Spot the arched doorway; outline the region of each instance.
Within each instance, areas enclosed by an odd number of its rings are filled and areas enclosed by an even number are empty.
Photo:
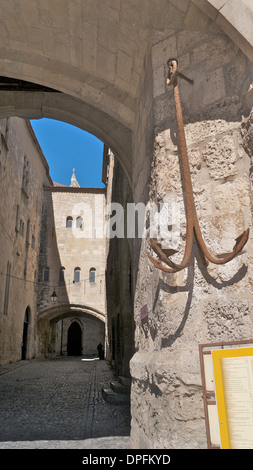
[[[28,330],[29,322],[30,310],[29,305],[26,309],[24,321],[23,330],[22,344],[21,357],[22,360],[25,360],[27,355],[28,337]]]
[[[70,324],[68,331],[67,346],[67,355],[70,356],[80,356],[82,352],[82,331],[80,325],[75,321]]]

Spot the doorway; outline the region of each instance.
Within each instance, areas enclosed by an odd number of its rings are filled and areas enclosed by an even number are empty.
[[[80,356],[82,352],[82,331],[80,325],[75,321],[69,326],[68,330],[67,347],[67,355],[70,356]]]
[[[24,321],[23,330],[22,344],[21,357],[22,360],[26,360],[27,355],[28,337],[29,316],[29,314],[30,310],[29,305],[26,309]]]

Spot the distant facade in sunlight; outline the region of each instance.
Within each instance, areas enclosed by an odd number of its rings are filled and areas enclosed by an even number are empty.
[[[49,168],[29,121],[17,118],[0,119],[0,173],[1,193],[0,216],[0,243],[1,247],[0,268],[1,281],[0,286],[0,364],[41,356],[64,355],[97,355],[97,346],[101,341],[104,345],[105,329],[105,239],[100,237],[105,200],[105,189],[97,188],[81,188],[73,171],[70,186],[53,183],[49,174]]]
[[[74,355],[97,355],[97,346],[100,342],[104,343],[105,319],[105,239],[100,236],[104,214],[105,196],[105,189],[99,188],[83,188],[78,184],[74,169],[70,186],[66,186],[55,183],[44,188],[44,196],[43,229],[41,235],[41,244],[39,270],[39,275],[43,285],[38,291],[39,312],[38,313],[39,325],[44,324],[41,328],[41,337],[40,351],[44,356],[49,350],[51,354]],[[54,289],[57,296],[56,301],[52,304],[51,295]],[[49,335],[44,332],[45,328],[49,328]],[[71,332],[73,328],[73,336]]]

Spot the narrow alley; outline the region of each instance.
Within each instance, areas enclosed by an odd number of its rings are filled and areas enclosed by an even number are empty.
[[[81,357],[61,357],[52,359],[24,361],[0,367],[0,419],[1,423],[0,434],[0,448],[32,448],[37,441],[36,448],[62,447],[66,446],[76,448],[81,441],[84,449],[84,441],[90,446],[100,447],[99,441],[104,446],[110,446],[110,437],[115,449],[118,438],[120,449],[129,445],[130,425],[130,418],[129,403],[115,404],[106,402],[101,394],[103,386],[109,386],[114,377],[112,370],[105,361],[93,360],[81,360]],[[104,438],[107,444],[102,443]]]

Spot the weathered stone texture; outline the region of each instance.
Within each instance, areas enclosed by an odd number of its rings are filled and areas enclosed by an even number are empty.
[[[207,340],[211,342],[218,341],[216,342],[237,341],[239,336],[240,340],[249,339],[249,331],[251,331],[252,327],[251,311],[249,303],[246,299],[237,299],[225,298],[214,302],[210,302],[206,307],[204,314],[205,320],[207,323],[207,331],[208,329]]]
[[[217,30],[213,32],[209,22],[205,31],[175,31],[166,39],[157,43],[153,48],[152,60],[154,87],[154,100],[153,104],[155,132],[148,201],[158,203],[173,200],[180,204],[180,235],[177,240],[178,253],[171,258],[179,263],[184,253],[186,230],[184,207],[184,192],[181,175],[175,109],[172,89],[166,90],[165,63],[170,56],[178,56],[180,70],[195,81],[193,86],[179,79],[187,145],[196,207],[203,236],[208,248],[219,254],[226,253],[232,250],[236,237],[251,225],[250,161],[247,148],[251,153],[250,118],[246,120],[241,116],[250,112],[249,100],[245,99],[244,90],[249,88],[252,78],[248,60],[229,39]],[[132,404],[132,445],[137,447],[168,448],[205,448],[206,444],[198,346],[202,343],[237,341],[252,338],[252,243],[250,239],[241,255],[226,265],[203,265],[196,245],[194,247],[190,267],[176,274],[163,274],[147,261],[148,240],[142,239],[139,257],[139,268],[135,294],[136,352],[131,361],[131,372],[133,379]],[[237,61],[241,64],[240,72],[240,87],[237,80],[232,79]],[[148,315],[144,320],[140,319],[141,309],[147,304]]]
[[[207,166],[210,177],[215,180],[220,179],[226,179],[232,176],[235,176],[237,172],[236,169],[236,154],[235,152],[233,138],[228,136],[217,141],[213,139],[207,144],[203,151],[203,157],[204,161]]]

